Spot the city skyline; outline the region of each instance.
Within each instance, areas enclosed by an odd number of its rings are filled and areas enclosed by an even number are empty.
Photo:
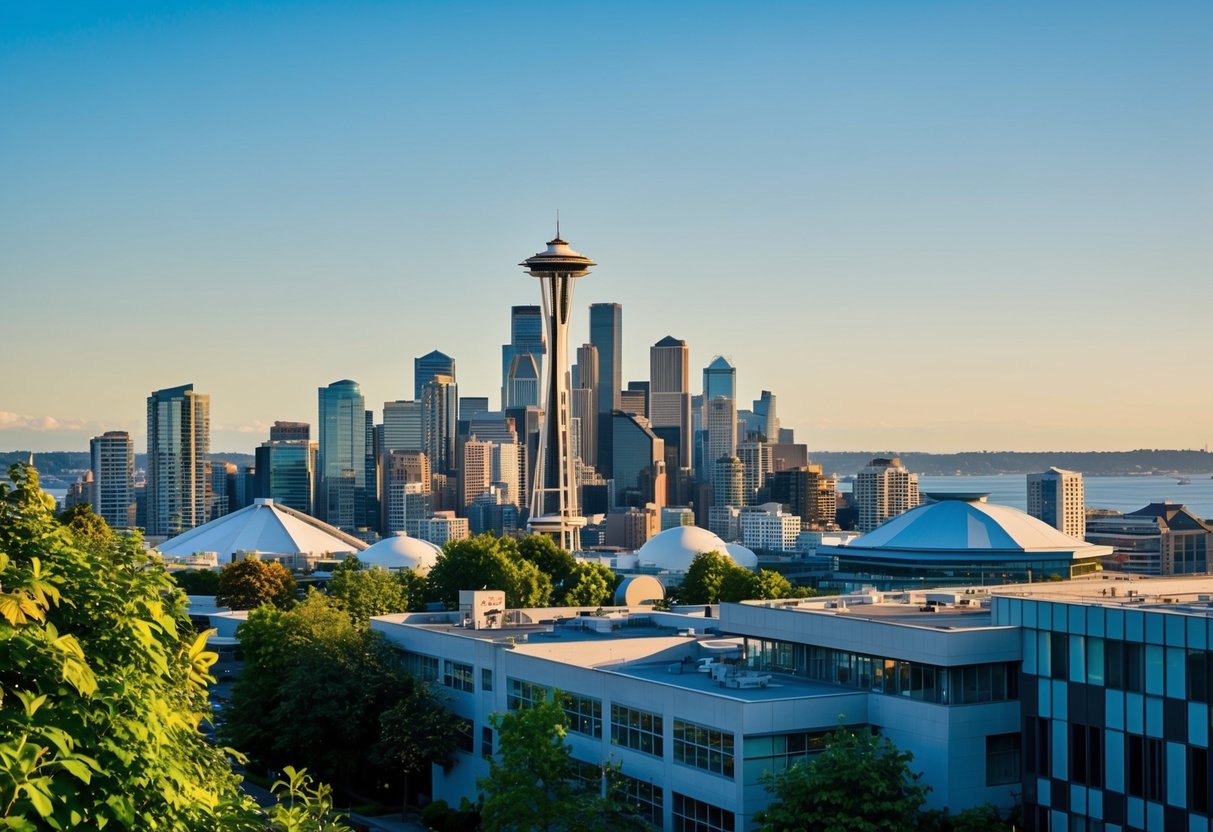
[[[649,348],[667,336],[688,342],[691,386],[716,354],[736,365],[739,407],[772,390],[781,422],[812,450],[1075,450],[1204,447],[1213,437],[1213,393],[1206,384],[1176,385],[1176,370],[1200,370],[1210,348],[1213,92],[1213,9],[1200,3],[955,5],[697,6],[693,17],[677,9],[315,4],[298,7],[71,3],[0,10],[0,69],[8,118],[0,130],[0,294],[6,327],[6,360],[0,363],[0,450],[87,450],[90,438],[125,429],[139,453],[145,449],[148,393],[188,383],[211,396],[212,450],[252,453],[276,420],[317,423],[316,390],[344,378],[357,381],[378,422],[384,402],[412,398],[412,361],[438,349],[459,363],[459,394],[497,400],[512,306],[533,304],[533,286],[510,267],[551,235],[559,207],[566,237],[602,264],[576,298],[570,345],[588,343],[590,304],[622,304],[622,382],[648,378]],[[556,105],[581,118],[577,131],[530,129],[534,113]],[[563,29],[586,36],[544,41],[547,51],[515,48],[538,31]]]

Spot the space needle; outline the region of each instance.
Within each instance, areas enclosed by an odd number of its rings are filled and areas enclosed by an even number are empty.
[[[520,264],[532,276],[540,280],[545,329],[551,348],[544,377],[543,414],[529,512],[528,531],[552,537],[561,548],[571,552],[580,548],[579,533],[587,522],[580,512],[576,489],[569,402],[570,388],[568,346],[568,335],[574,280],[587,275],[594,262],[571,248],[561,237],[557,222],[557,234],[544,251],[536,254]]]

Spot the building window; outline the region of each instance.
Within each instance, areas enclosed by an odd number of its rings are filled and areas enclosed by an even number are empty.
[[[1050,720],[1046,718],[1034,717],[1026,717],[1023,735],[1025,745],[1024,750],[1025,769],[1028,774],[1033,774],[1043,777],[1050,777],[1051,765],[1051,735]]]
[[[1161,801],[1165,784],[1163,780],[1163,749],[1162,740],[1128,733],[1126,737],[1126,787],[1129,795],[1155,801]]]
[[[491,726],[483,726],[481,736],[481,755],[486,759],[491,759],[493,755],[493,730]]]
[[[1017,733],[986,736],[986,786],[994,786],[1019,783],[1021,779],[1021,736]]]
[[[1069,637],[1067,633],[1052,632],[1050,636],[1051,677],[1057,679],[1067,679],[1069,672]]]
[[[596,738],[602,738],[602,709],[601,700],[595,698],[564,692],[559,692],[558,697],[565,714],[568,730]]]
[[[482,691],[489,692],[493,690],[493,671],[489,668],[482,668],[481,673],[481,687]]]
[[[512,678],[507,678],[507,707],[511,710],[533,706],[537,702],[545,701],[548,697],[548,687]]]
[[[456,717],[456,726],[457,730],[456,743],[456,748],[459,750],[469,754],[474,752],[474,736],[473,732],[474,726],[472,720],[460,717]]]
[[[761,785],[763,773],[777,774],[796,762],[803,761],[825,749],[826,737],[832,732],[819,731],[771,735],[745,736],[744,741],[743,781],[746,786]]]
[[[1210,806],[1209,793],[1207,788],[1208,768],[1208,749],[1194,746],[1188,746],[1188,806],[1191,811],[1208,815]]]
[[[664,823],[663,800],[663,788],[648,781],[643,781],[617,772],[612,778],[612,784],[616,801],[628,807],[637,816],[655,827],[660,828]]]
[[[456,690],[468,692],[474,692],[474,680],[473,669],[471,665],[445,660],[443,664],[443,673],[442,684]]]
[[[678,762],[730,778],[734,777],[734,734],[676,719],[673,724],[673,749],[674,759]]]
[[[1070,727],[1070,767],[1069,778],[1071,782],[1099,788],[1103,786],[1103,730],[1097,727],[1072,723]]]
[[[672,796],[673,800],[673,832],[735,832],[735,818],[734,813],[708,803],[674,792]]]
[[[1133,692],[1143,692],[1145,685],[1145,667],[1142,646],[1141,644],[1118,641],[1106,641],[1105,646],[1105,685],[1111,688]]]
[[[615,744],[659,757],[664,755],[663,734],[663,721],[661,715],[617,705],[611,705],[611,740]]]
[[[413,676],[424,681],[435,682],[439,681],[439,662],[438,658],[409,651],[402,651],[402,667]]]
[[[1187,698],[1193,701],[1206,703],[1210,701],[1210,690],[1213,686],[1213,664],[1209,660],[1209,653],[1202,649],[1188,649],[1186,659]]]

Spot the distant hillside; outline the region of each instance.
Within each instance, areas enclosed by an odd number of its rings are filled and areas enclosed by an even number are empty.
[[[40,476],[41,484],[48,488],[65,488],[77,479],[82,472],[90,466],[89,452],[46,452],[34,454],[35,464]],[[212,459],[232,463],[238,466],[252,466],[254,462],[254,455],[239,453],[212,453]],[[29,451],[16,451],[14,452],[0,452],[0,478],[6,477],[8,467],[15,462],[28,460]],[[136,469],[146,468],[146,454],[137,453],[135,457]]]
[[[1213,472],[1213,455],[1201,450],[1137,450],[1098,452],[968,452],[949,454],[870,452],[810,452],[810,458],[813,463],[822,465],[826,473],[855,474],[874,457],[897,455],[912,472],[928,475],[981,475],[1033,473],[1056,467],[1078,471],[1091,476],[1158,473],[1205,474]]]

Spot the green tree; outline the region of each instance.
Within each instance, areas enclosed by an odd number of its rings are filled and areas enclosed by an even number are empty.
[[[551,579],[532,562],[521,557],[513,540],[498,538],[487,533],[474,537],[448,543],[429,572],[430,597],[442,603],[449,609],[457,609],[459,591],[485,588],[505,591],[507,607],[512,608],[545,606],[549,603],[552,589]]]
[[[212,570],[183,570],[169,573],[178,586],[188,595],[213,596],[217,594],[219,583],[219,572]]]
[[[583,562],[575,565],[572,571],[566,578],[563,587],[553,602],[558,606],[590,606],[597,607],[612,603],[616,578],[615,574],[607,567],[600,564]]]
[[[737,567],[729,556],[714,551],[698,553],[693,559],[677,591],[677,602],[684,604],[710,604],[718,602],[725,580]]]
[[[519,555],[524,559],[536,565],[540,571],[549,577],[556,591],[566,585],[576,568],[577,562],[570,553],[559,547],[550,536],[537,534],[530,534],[517,539],[515,543]]]
[[[434,763],[443,764],[452,761],[460,730],[459,720],[444,705],[430,685],[414,677],[406,680],[405,690],[391,707],[379,715],[380,739],[372,751],[373,758],[386,768],[397,770],[403,775],[402,794],[402,807],[408,803],[410,778],[425,771]]]
[[[251,610],[267,602],[285,610],[295,599],[296,583],[290,572],[278,561],[262,561],[255,557],[250,557],[225,566],[220,574],[216,596],[217,604],[236,610]]]
[[[204,650],[206,636],[195,634],[185,613],[185,598],[168,576],[159,558],[143,549],[137,535],[117,536],[75,512],[64,527],[52,516],[53,501],[39,489],[36,470],[20,463],[9,470],[12,487],[0,485],[0,827],[15,829],[190,829],[253,830],[259,826],[254,807],[238,790],[238,781],[221,751],[208,743],[198,728],[208,709],[206,687],[215,655]]]
[[[298,770],[291,766],[284,766],[283,773],[287,779],[276,781],[270,789],[279,802],[268,811],[269,829],[273,832],[349,832],[350,828],[343,821],[344,814],[334,810],[330,787],[325,784],[314,784],[313,778],[304,769]]]
[[[807,763],[798,763],[767,779],[767,788],[775,797],[772,803],[755,816],[763,832],[913,832],[928,790],[911,770],[912,754],[898,750],[887,738],[859,729],[841,728],[830,735],[823,751]]]
[[[409,599],[406,586],[391,573],[382,568],[365,569],[342,569],[335,572],[329,581],[327,589],[328,595],[357,622],[365,625],[371,616],[409,611]]]
[[[580,828],[579,822],[586,818],[584,792],[574,784],[571,752],[564,740],[566,729],[564,710],[555,701],[545,700],[530,707],[492,716],[492,721],[498,733],[498,755],[491,759],[489,775],[477,783],[483,791],[482,828],[487,832],[522,832],[526,830],[570,830]]]

